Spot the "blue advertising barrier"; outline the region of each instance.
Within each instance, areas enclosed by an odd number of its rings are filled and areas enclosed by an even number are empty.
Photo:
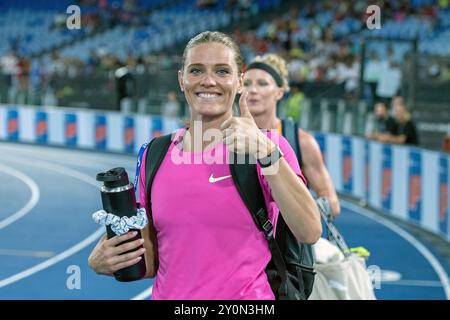
[[[372,206],[396,217],[407,220],[444,237],[450,241],[449,211],[450,195],[448,187],[450,183],[450,155],[412,147],[385,144],[360,138],[333,134],[316,133],[312,133],[317,141],[337,191],[365,200]],[[164,117],[89,110],[79,110],[60,108],[48,108],[12,106],[0,105],[0,140],[64,146],[78,148],[110,151],[137,154],[141,145],[157,136],[173,132],[182,125],[181,120]]]
[[[337,191],[355,197],[366,200],[368,204],[393,216],[409,221],[441,236],[450,241],[450,224],[449,213],[450,193],[448,187],[450,183],[450,155],[444,153],[406,146],[386,144],[357,137],[349,137],[336,134],[325,134],[317,132],[313,134],[319,143],[322,153],[327,155],[327,166]],[[357,177],[350,173],[357,163],[361,163],[360,167],[362,172],[357,174],[364,180],[362,185],[355,183]],[[342,150],[334,155],[330,150]],[[342,163],[341,167],[332,164],[332,162]],[[361,145],[357,150],[354,145]],[[335,144],[341,142],[341,147]]]

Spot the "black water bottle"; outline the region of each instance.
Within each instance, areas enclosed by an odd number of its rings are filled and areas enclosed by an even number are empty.
[[[98,173],[96,177],[96,181],[101,181],[105,184],[101,188],[101,195],[103,208],[106,212],[111,213],[121,218],[125,216],[130,217],[135,216],[137,212],[134,186],[129,181],[127,173],[125,169],[121,167],[114,168],[106,172]],[[113,274],[117,280],[123,282],[133,281],[141,279],[145,276],[146,271],[145,260],[142,254],[141,260],[137,263],[117,271]],[[110,226],[106,226],[107,238],[110,239],[116,235]],[[138,235],[125,242],[130,242],[141,238],[140,230],[136,229],[131,229],[128,231],[136,231]],[[134,251],[132,250],[122,254],[125,254]],[[143,247],[141,246],[135,250],[138,250]]]

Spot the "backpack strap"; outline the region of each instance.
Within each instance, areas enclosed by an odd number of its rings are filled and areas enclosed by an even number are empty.
[[[303,164],[301,152],[299,140],[299,129],[297,124],[293,119],[292,117],[289,117],[280,121],[282,121],[282,134],[287,140],[294,150],[298,160],[301,169],[303,166]]]
[[[303,168],[303,163],[300,145],[299,138],[299,129],[296,121],[292,117],[288,117],[281,120],[282,126],[282,134],[286,139],[291,146],[295,153],[299,164],[300,168]],[[299,260],[303,266],[312,267],[314,263],[313,259],[312,246],[305,244],[299,244],[300,248],[300,253]],[[305,284],[303,280],[303,276],[299,276],[299,285],[301,289],[301,293],[304,293]],[[290,257],[297,257],[294,252]],[[284,229],[288,229],[286,225]]]
[[[231,152],[230,159],[236,159],[230,163],[230,169],[233,180],[240,195],[251,214],[258,228],[263,231],[268,242],[272,256],[272,260],[280,276],[282,284],[287,284],[287,267],[279,246],[273,235],[273,226],[268,216],[262,191],[258,178],[255,159],[247,154],[242,156]],[[281,287],[279,294],[282,296],[287,294],[287,288]],[[281,217],[282,218],[280,213],[279,222]]]
[[[151,200],[150,196],[152,183],[156,173],[160,166],[170,146],[172,139],[171,140],[172,135],[168,134],[163,136],[157,137],[151,140],[148,147],[146,158],[146,194],[148,213],[150,217],[152,216],[151,207]]]
[[[320,197],[316,200],[316,204],[318,205],[322,220],[326,226],[327,232],[327,239],[335,243],[346,258],[351,255],[350,250],[343,236],[340,232],[336,227],[334,223],[334,219],[332,211],[328,200],[324,197]]]

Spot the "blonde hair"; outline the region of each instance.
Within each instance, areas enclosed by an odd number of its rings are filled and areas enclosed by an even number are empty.
[[[219,43],[224,45],[229,48],[234,52],[235,56],[235,62],[237,66],[239,75],[241,74],[243,69],[243,58],[239,47],[234,39],[227,35],[221,32],[215,31],[205,31],[190,39],[186,46],[184,50],[183,55],[181,66],[181,70],[183,70],[188,50],[200,44],[209,43]]]
[[[276,54],[267,54],[260,56],[256,56],[252,62],[259,62],[264,63],[268,65],[274,69],[279,75],[281,78],[283,83],[282,88],[286,94],[287,93],[291,90],[290,89],[288,79],[288,72],[286,62],[283,58]]]

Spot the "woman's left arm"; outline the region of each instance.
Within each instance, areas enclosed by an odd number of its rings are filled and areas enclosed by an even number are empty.
[[[278,162],[267,168],[260,168],[265,177],[270,187],[272,196],[280,210],[283,217],[289,227],[299,242],[313,244],[319,239],[322,233],[322,229],[319,210],[313,198],[305,184],[296,174],[283,156]],[[274,166],[278,170],[272,170]]]
[[[280,210],[287,224],[299,242],[308,243],[314,243],[320,238],[322,231],[319,209],[305,184],[290,166],[284,157],[269,167],[260,169],[267,180],[271,190],[272,196]],[[240,99],[240,105],[241,117],[232,117],[224,122],[221,127],[224,135],[224,142],[234,151],[241,154],[248,153],[259,159],[269,155],[276,147],[275,143],[262,132],[257,126],[247,106],[244,94]]]

